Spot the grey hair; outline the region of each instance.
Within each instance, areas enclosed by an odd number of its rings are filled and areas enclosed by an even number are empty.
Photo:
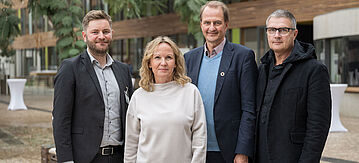
[[[296,20],[293,14],[287,10],[281,9],[279,9],[270,14],[266,20],[266,26],[267,26],[270,19],[270,18],[274,17],[278,18],[282,18],[282,17],[290,19],[292,25],[293,26],[291,27],[296,29],[296,24],[297,26]]]

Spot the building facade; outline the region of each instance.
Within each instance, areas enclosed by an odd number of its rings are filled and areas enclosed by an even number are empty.
[[[359,57],[357,46],[356,36],[349,36],[344,38],[340,36],[334,37],[329,41],[324,38],[316,37],[320,31],[324,31],[331,28],[330,26],[321,26],[319,31],[313,29],[313,21],[317,15],[321,15],[348,8],[359,7],[359,1],[355,0],[303,0],[299,1],[291,0],[245,0],[228,4],[230,12],[230,29],[227,34],[227,38],[232,42],[242,44],[254,50],[258,61],[268,49],[265,30],[265,20],[270,13],[277,9],[286,9],[292,12],[296,17],[298,24],[299,33],[297,39],[306,42],[315,44],[318,56],[330,69],[331,83],[347,83],[353,89],[349,89],[355,92],[359,84],[357,75],[358,71],[355,60]],[[138,70],[140,66],[143,53],[146,43],[156,36],[161,35],[168,35],[177,43],[183,52],[187,51],[203,44],[203,41],[196,41],[192,35],[187,34],[187,27],[186,23],[180,21],[180,17],[169,8],[164,14],[155,15],[136,19],[123,20],[120,15],[113,16],[114,41],[111,48],[110,53],[115,59],[128,63],[132,66],[133,75],[138,78]],[[9,67],[14,70],[10,75],[14,77],[27,77],[34,71],[38,71],[51,70],[56,71],[59,65],[59,60],[54,47],[57,39],[53,36],[51,27],[45,17],[35,20],[26,8],[27,4],[27,0],[14,0],[21,19],[22,36],[18,37],[12,45],[18,51],[13,59],[14,63]],[[108,10],[108,5],[102,0],[83,0],[83,5],[84,13],[92,9],[99,9]],[[340,55],[333,55],[328,61],[327,53],[323,53],[324,50],[336,52]],[[354,59],[348,63],[344,63],[349,57]],[[347,50],[344,56],[339,54]]]

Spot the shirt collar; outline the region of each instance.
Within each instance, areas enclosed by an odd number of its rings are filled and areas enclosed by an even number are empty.
[[[106,61],[107,61],[104,67],[111,66],[114,61],[111,56],[107,53],[106,52],[106,57],[107,57]],[[92,64],[97,64],[95,65],[100,66],[98,61],[93,57],[88,48],[87,47],[87,52],[89,56],[90,60]]]
[[[206,56],[210,57],[210,58],[215,56],[223,50],[226,40],[226,38],[224,38],[224,40],[217,46],[213,49],[212,54],[209,54],[209,52],[207,48],[207,43],[204,44],[204,52],[206,55]]]

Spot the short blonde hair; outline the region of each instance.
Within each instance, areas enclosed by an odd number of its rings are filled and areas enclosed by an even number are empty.
[[[183,55],[176,44],[168,37],[166,36],[159,36],[153,40],[146,45],[145,51],[143,56],[142,63],[140,70],[140,74],[141,78],[139,82],[140,87],[149,92],[155,91],[154,90],[154,85],[155,81],[153,72],[152,71],[149,67],[150,61],[152,57],[154,52],[160,43],[167,43],[172,49],[174,53],[175,57],[175,65],[176,65],[173,71],[173,80],[175,81],[182,86],[188,82],[191,82],[191,80],[187,75],[186,77],[185,61]]]

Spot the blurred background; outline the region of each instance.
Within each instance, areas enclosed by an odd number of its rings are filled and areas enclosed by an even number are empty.
[[[207,0],[50,0],[1,0],[0,7],[0,134],[0,162],[18,162],[15,158],[21,158],[20,162],[40,162],[40,147],[45,144],[53,145],[51,123],[51,119],[53,88],[53,79],[62,60],[76,55],[85,49],[86,44],[82,41],[81,32],[81,20],[88,11],[100,8],[112,16],[113,40],[109,54],[115,59],[128,64],[131,69],[135,88],[138,88],[139,72],[142,57],[146,43],[159,35],[167,35],[175,41],[183,53],[204,44],[204,40],[199,27],[199,14],[200,8]],[[265,21],[268,15],[277,9],[286,9],[293,13],[297,20],[298,40],[310,43],[315,46],[318,59],[329,68],[331,84],[348,84],[340,104],[340,113],[344,126],[350,131],[342,133],[330,133],[322,162],[341,162],[345,163],[358,162],[359,144],[358,130],[354,126],[359,123],[359,6],[359,0],[222,0],[228,5],[230,12],[230,25],[226,35],[227,39],[235,43],[244,45],[254,50],[257,63],[269,48],[267,42],[265,27]],[[10,91],[6,79],[17,78],[27,79],[24,91],[24,101],[30,110],[12,112],[6,111],[10,100]],[[23,156],[14,151],[30,151],[34,151],[21,161]],[[32,148],[24,150],[23,146]]]

